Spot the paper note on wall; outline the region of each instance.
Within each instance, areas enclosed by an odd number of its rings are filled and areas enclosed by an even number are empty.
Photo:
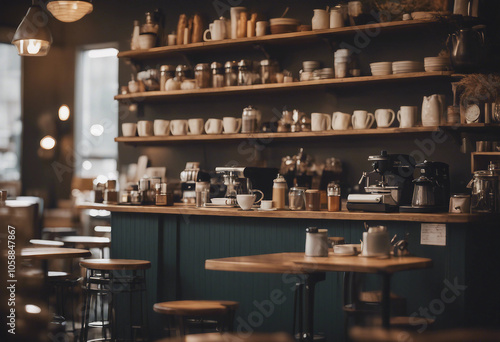
[[[421,223],[421,245],[427,245],[446,246],[446,224]]]

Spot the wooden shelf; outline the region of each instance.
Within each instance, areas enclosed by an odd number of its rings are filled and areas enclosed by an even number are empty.
[[[114,141],[136,145],[156,145],[179,142],[202,142],[209,141],[213,142],[222,141],[220,142],[229,141],[242,140],[246,139],[251,140],[260,139],[264,142],[270,142],[274,140],[299,139],[330,138],[348,136],[378,136],[400,134],[416,134],[434,132],[441,130],[451,131],[456,130],[476,130],[491,126],[483,124],[479,124],[469,127],[469,125],[451,126],[441,126],[402,128],[395,127],[391,128],[351,129],[347,130],[332,130],[317,132],[299,132],[293,133],[289,132],[275,133],[252,133],[222,134],[213,134],[169,136],[131,137],[117,137]],[[493,127],[500,128],[500,124]]]
[[[223,49],[238,48],[259,44],[265,45],[268,44],[276,45],[281,44],[295,44],[309,41],[313,41],[332,36],[343,36],[353,34],[362,31],[367,31],[374,32],[377,30],[386,31],[416,28],[437,24],[438,20],[413,20],[409,21],[398,21],[383,23],[377,23],[365,25],[310,31],[286,33],[269,35],[258,37],[231,39],[195,43],[183,45],[168,46],[164,46],[143,50],[134,50],[119,52],[118,58],[128,58],[136,60],[140,60],[166,57],[170,54],[175,53],[181,53],[203,51],[214,49]]]
[[[91,203],[83,203],[77,206],[78,209],[90,209],[107,210],[113,212],[147,213],[154,214],[190,215],[213,216],[240,217],[272,218],[281,219],[317,219],[340,220],[371,221],[405,221],[422,222],[445,223],[461,223],[480,222],[498,220],[498,215],[431,213],[381,213],[353,212],[343,211],[339,212],[317,211],[263,211],[257,210],[245,211],[235,208],[198,208],[181,204],[176,204],[170,207],[150,206],[110,205]]]
[[[220,95],[243,94],[257,93],[261,92],[303,90],[321,88],[343,87],[349,85],[359,85],[373,83],[383,83],[401,81],[412,81],[439,78],[446,78],[454,76],[452,71],[438,71],[436,72],[422,72],[395,74],[380,76],[364,76],[356,77],[327,79],[286,83],[261,84],[246,86],[233,86],[218,88],[208,88],[189,90],[159,91],[154,91],[115,95],[115,99],[121,101],[146,102],[161,101],[172,99],[187,97],[197,97],[207,95]]]
[[[491,161],[496,162],[500,162],[500,152],[472,152],[471,155],[471,173],[472,173],[479,170],[488,170],[489,162]]]

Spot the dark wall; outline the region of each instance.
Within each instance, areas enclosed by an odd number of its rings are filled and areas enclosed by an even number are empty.
[[[36,126],[37,118],[45,112],[50,112],[56,117],[56,110],[63,103],[68,103],[73,110],[75,53],[77,46],[118,41],[120,50],[129,50],[133,19],[144,20],[144,12],[161,8],[166,16],[166,33],[175,30],[179,13],[203,13],[207,23],[221,15],[229,16],[229,3],[236,5],[235,1],[181,1],[95,0],[93,13],[74,23],[60,23],[51,17],[49,25],[54,36],[54,44],[48,56],[41,58],[24,58],[24,114],[25,132],[23,143],[23,171],[22,176],[24,193],[39,188],[47,190],[53,199],[68,197],[75,150],[66,146],[56,160],[40,161],[36,155],[41,132]],[[327,157],[335,156],[343,161],[348,184],[357,182],[362,170],[370,169],[366,157],[386,148],[390,153],[409,153],[423,150],[425,157],[450,163],[453,182],[453,191],[462,191],[469,176],[469,155],[459,153],[459,139],[451,135],[444,142],[433,146],[416,142],[433,138],[429,134],[416,136],[402,135],[387,137],[350,137],[311,141],[304,140],[267,143],[255,154],[250,142],[207,144],[178,144],[159,147],[137,148],[119,145],[119,165],[136,162],[139,155],[147,153],[152,166],[167,166],[167,174],[170,181],[176,180],[186,161],[200,161],[203,168],[210,170],[233,161],[243,165],[260,165],[279,166],[281,157],[297,153],[298,147],[303,147],[320,163]],[[448,81],[429,80],[418,82],[409,82],[297,92],[293,91],[272,94],[221,96],[197,98],[140,106],[137,113],[129,111],[127,105],[120,105],[120,122],[134,122],[139,119],[174,118],[240,116],[243,108],[250,104],[259,107],[267,120],[273,117],[273,109],[298,108],[308,113],[341,111],[350,112],[357,109],[391,108],[395,110],[402,105],[421,105],[423,96],[438,93],[445,94],[451,101],[451,88]],[[333,41],[334,47],[343,42],[361,46],[359,57],[363,73],[368,75],[370,62],[387,60],[391,61],[407,59],[420,60],[427,56],[433,56],[443,49],[446,36],[446,31],[424,28],[420,30],[373,34],[365,42],[359,37],[344,37],[339,41]],[[332,50],[325,42],[314,44],[300,44],[268,48],[267,52],[297,77],[301,61],[311,59],[321,60],[325,66],[333,66]],[[281,1],[247,0],[239,2],[241,6],[261,11],[267,18],[279,16],[290,5],[288,16],[298,18],[304,23],[310,23],[313,9],[333,5],[327,1]],[[225,52],[192,53],[150,62],[143,67],[152,67],[166,63],[175,64],[183,62],[195,63],[247,58],[264,59],[263,53],[252,49]],[[0,25],[17,26],[29,6],[29,0],[12,2],[1,1]],[[126,60],[120,60],[120,85],[126,85],[132,70]],[[72,133],[65,139],[71,142]],[[68,133],[68,127],[61,128]]]

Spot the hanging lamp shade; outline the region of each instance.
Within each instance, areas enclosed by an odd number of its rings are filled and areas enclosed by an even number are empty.
[[[46,56],[52,43],[52,35],[47,25],[48,23],[48,15],[43,11],[41,7],[33,3],[32,5],[18,27],[13,37],[12,42],[16,47],[20,56]]]
[[[52,0],[47,3],[47,8],[56,19],[63,22],[74,22],[80,19],[86,15],[92,12],[93,8],[92,2],[89,0],[74,1],[70,0],[68,1]]]

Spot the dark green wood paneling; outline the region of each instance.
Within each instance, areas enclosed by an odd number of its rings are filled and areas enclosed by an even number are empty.
[[[156,263],[155,269],[150,272],[157,280],[156,284],[150,284],[151,293],[157,294],[156,301],[179,299],[220,299],[235,300],[241,303],[237,318],[236,328],[242,331],[252,330],[263,331],[291,330],[294,276],[287,275],[212,271],[204,270],[205,259],[278,252],[304,251],[305,227],[312,226],[329,229],[329,236],[344,236],[347,243],[358,243],[363,234],[363,223],[356,221],[279,219],[176,215],[148,215],[113,213],[113,231],[112,252],[114,256],[141,258],[152,257]],[[447,246],[424,246],[420,244],[420,222],[368,222],[372,224],[386,224],[391,234],[402,236],[409,231],[410,252],[415,255],[432,258],[434,264],[432,269],[402,272],[393,276],[393,292],[408,298],[408,313],[427,313],[436,318],[438,327],[458,326],[466,323],[466,301],[469,297],[468,290],[450,302],[441,305],[441,295],[448,282],[453,283],[456,277],[458,284],[464,284],[472,275],[466,275],[466,225],[447,225]],[[315,330],[326,333],[330,341],[342,336],[343,317],[341,309],[341,274],[328,273],[325,280],[317,285]],[[273,291],[281,291],[285,302],[273,306],[271,313],[268,305],[264,309],[258,309],[261,303],[269,304],[269,299]],[[153,314],[151,333],[155,336],[161,335],[161,323],[157,314]],[[378,285],[378,276],[369,276],[368,285]],[[148,303],[156,302],[148,297]]]

